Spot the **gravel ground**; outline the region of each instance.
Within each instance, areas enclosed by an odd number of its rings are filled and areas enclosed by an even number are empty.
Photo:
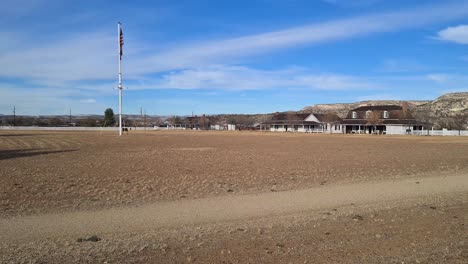
[[[384,202],[362,205],[352,204],[330,208],[272,217],[268,217],[150,229],[143,232],[128,232],[120,229],[110,233],[87,234],[82,236],[55,238],[46,238],[20,243],[16,243],[3,239],[0,245],[0,262],[5,263],[461,263],[468,263],[468,236],[467,232],[468,200],[466,195],[441,195],[434,197],[427,197],[394,202]]]
[[[120,138],[111,133],[83,132],[38,132],[0,131],[0,263],[468,263],[468,137],[401,137],[383,136],[205,132],[160,132],[134,133]],[[177,210],[193,208],[192,214],[178,215]],[[74,223],[67,228],[70,218]]]
[[[351,182],[458,174],[468,172],[468,137],[410,137],[338,135],[206,132],[163,132],[131,133],[120,138],[109,132],[0,132],[0,217],[138,205],[160,201],[168,201],[235,194],[256,193],[300,189]]]

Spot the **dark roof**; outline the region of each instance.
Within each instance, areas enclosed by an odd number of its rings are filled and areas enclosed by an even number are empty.
[[[341,122],[342,120],[337,114],[333,113],[329,113],[327,114],[312,114],[321,122]]]
[[[393,124],[398,125],[396,124],[411,125],[421,125],[426,123],[413,119],[385,119],[387,120],[382,120],[381,124],[385,125],[389,125]],[[347,119],[341,122],[342,124],[355,125],[364,125],[368,124],[368,120],[364,119]]]
[[[374,111],[381,111],[388,110],[386,111],[395,110],[402,110],[402,107],[397,105],[376,105],[372,106],[361,106],[352,110],[353,111],[369,111],[367,110]]]
[[[268,120],[270,121],[266,121],[265,124],[271,124],[271,125],[275,124],[279,124],[296,125],[312,125],[321,124],[313,121],[295,120],[289,120],[291,121],[285,120]]]
[[[306,119],[310,114],[294,113],[289,112],[291,113],[285,112],[287,113],[276,113],[271,119],[271,121],[302,121]]]
[[[275,124],[285,124],[283,123],[292,124],[318,124],[318,122],[310,121],[305,121],[306,118],[312,114],[308,113],[303,113],[287,112],[282,113],[277,113],[269,120],[264,123]],[[339,122],[342,120],[339,116],[334,113],[322,114],[317,114],[313,114],[321,123],[330,122]]]

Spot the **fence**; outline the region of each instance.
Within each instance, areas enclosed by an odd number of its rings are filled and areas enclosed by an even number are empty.
[[[310,133],[331,133],[327,130],[319,129],[310,129],[298,128],[297,130],[289,127],[287,131],[285,128],[270,128],[269,132],[270,131],[275,132],[293,132]]]
[[[42,131],[114,131],[118,132],[118,127],[48,127],[26,126],[0,126],[0,130],[19,130]],[[468,130],[448,130],[445,129],[441,130],[414,130],[410,133],[413,135],[430,136],[468,136]],[[288,132],[294,132],[317,133],[329,133],[328,131],[324,131],[320,129],[313,129],[308,130],[300,130],[294,131],[289,129]],[[286,129],[282,128],[274,129],[276,128],[271,128],[270,131],[277,132],[286,132]],[[185,128],[181,127],[174,128],[169,128],[170,129],[185,130]],[[168,128],[153,128],[156,130],[167,130]],[[132,129],[137,130],[142,130],[145,128],[136,128],[132,127]]]
[[[468,130],[448,130],[444,129],[442,130],[414,130],[410,133],[413,135],[419,135],[438,136],[468,136]]]
[[[119,127],[48,127],[26,126],[0,126],[0,130],[20,130],[41,131],[119,131]]]

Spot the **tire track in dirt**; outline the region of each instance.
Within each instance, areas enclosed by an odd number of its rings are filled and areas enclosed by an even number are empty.
[[[0,137],[0,149],[5,150],[12,150],[16,148],[17,146],[17,144],[15,140],[11,138],[5,137]]]
[[[330,186],[295,191],[277,192],[247,195],[241,195],[151,204],[138,207],[109,209],[94,212],[90,211],[0,219],[0,241],[9,241],[26,240],[56,237],[79,236],[84,234],[134,232],[138,233],[157,228],[254,218],[259,217],[284,215],[313,210],[329,208],[351,204],[366,205],[382,202],[399,201],[413,198],[426,197],[435,197],[445,194],[456,194],[465,195],[468,191],[468,175],[459,175],[455,176],[426,178],[419,180],[417,185],[414,179]]]
[[[41,137],[35,137],[35,142],[39,142],[39,145],[44,149],[61,149],[60,139],[58,138],[47,138],[47,136],[43,136]]]
[[[31,149],[35,147],[34,146],[31,142],[30,138],[24,139],[26,138],[20,137],[4,137],[3,140],[6,141],[6,144],[9,150],[27,149]]]
[[[69,148],[74,148],[79,147],[82,143],[83,142],[79,142],[75,140],[76,141],[70,140],[69,140],[61,138],[59,142],[60,142],[60,146],[62,147]]]

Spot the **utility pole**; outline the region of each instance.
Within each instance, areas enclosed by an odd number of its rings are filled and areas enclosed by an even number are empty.
[[[144,112],[144,129],[146,132],[146,109]]]
[[[121,60],[122,59],[123,51],[123,47],[124,41],[123,34],[120,21],[119,23],[118,21],[118,34],[119,48],[119,52],[118,71],[119,69],[118,76],[118,80],[119,100],[119,134],[121,137],[122,133],[122,88],[123,90],[122,83]]]
[[[17,125],[16,124],[16,109],[14,105],[13,112],[13,126]]]
[[[69,126],[73,125],[71,124],[72,122],[71,108],[69,110]]]

